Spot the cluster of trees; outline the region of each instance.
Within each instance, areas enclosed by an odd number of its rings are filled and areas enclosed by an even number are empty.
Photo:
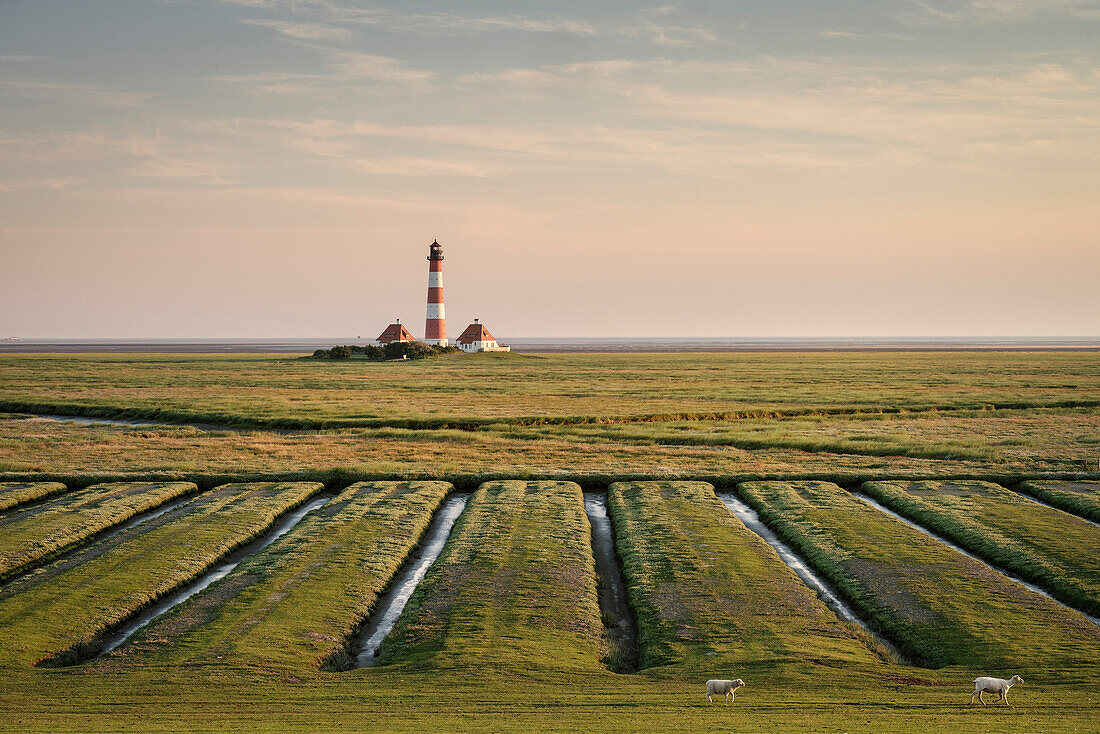
[[[354,345],[345,345],[335,346],[330,349],[318,349],[313,353],[312,358],[319,359],[339,359],[362,358],[372,361],[382,361],[400,359],[419,359],[460,352],[458,346],[449,346],[445,347],[427,344],[420,341],[410,342],[392,342],[382,347],[371,345],[360,346]]]

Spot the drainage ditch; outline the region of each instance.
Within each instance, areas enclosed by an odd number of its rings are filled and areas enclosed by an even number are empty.
[[[1081,614],[1093,623],[1100,626],[1100,618],[1088,614],[1057,599],[1040,587],[982,559],[945,538],[895,512],[868,496],[857,492],[852,492],[854,496],[878,510],[904,523],[910,527],[938,541],[971,559],[1003,575],[1026,588],[1051,600],[1065,608]]]
[[[265,534],[229,554],[217,567],[156,603],[113,633],[104,637],[100,651],[94,657],[102,656],[114,650],[152,621],[229,574],[246,558],[263,550],[292,529],[310,512],[323,506],[332,499],[331,494],[314,499],[277,520]]]
[[[875,642],[899,660],[904,660],[903,656],[890,642],[870,628],[827,582],[823,579],[791,548],[760,520],[756,512],[731,492],[722,492],[716,494],[730,512],[734,515],[750,530],[757,534],[777,552],[781,559],[803,582],[817,593],[819,597],[842,621],[858,625]]]
[[[585,493],[584,498],[585,510],[591,525],[592,544],[598,581],[598,597],[605,636],[608,642],[608,652],[604,660],[608,668],[618,673],[632,673],[638,671],[639,649],[637,625],[626,595],[626,586],[615,548],[612,526],[607,511],[606,494]]]
[[[58,553],[48,555],[24,567],[0,584],[0,588],[5,588],[10,584],[31,574],[45,566],[65,559],[87,548],[91,545],[109,540],[117,535],[172,511],[191,501],[198,494],[198,490],[192,490],[161,505],[137,514],[119,525],[104,530],[79,542],[71,547]],[[37,505],[30,505],[17,511],[19,512],[34,509]]]
[[[419,548],[398,573],[389,589],[378,601],[376,611],[358,636],[355,658],[355,667],[372,667],[382,643],[392,630],[413,593],[441,552],[453,529],[454,525],[469,500],[469,494],[452,494],[445,501],[426,531]]]

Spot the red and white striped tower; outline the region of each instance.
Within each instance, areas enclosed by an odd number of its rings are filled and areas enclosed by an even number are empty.
[[[430,246],[429,263],[429,272],[425,337],[425,342],[430,345],[448,346],[446,332],[445,315],[443,293],[443,285],[442,262],[444,258],[441,245],[434,240]]]

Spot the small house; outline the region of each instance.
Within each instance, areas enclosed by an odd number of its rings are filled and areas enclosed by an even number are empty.
[[[475,319],[458,338],[455,343],[465,352],[469,353],[480,352],[509,352],[511,347],[499,345],[495,337],[489,332],[485,326],[480,324],[478,319]]]
[[[376,340],[376,346],[383,347],[392,342],[411,342],[415,340],[412,334],[398,320],[396,323],[390,324],[380,336]]]

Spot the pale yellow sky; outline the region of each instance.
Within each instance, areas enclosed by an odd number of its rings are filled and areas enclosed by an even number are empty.
[[[224,337],[373,336],[395,317],[423,330],[427,245],[436,237],[445,247],[445,291],[450,332],[479,316],[499,337],[616,336],[1100,335],[1100,59],[1100,3],[1083,0],[842,3],[675,3],[666,5],[562,3],[549,13],[515,2],[403,3],[400,8],[346,1],[106,2],[86,5],[47,1],[0,4],[0,337]]]

